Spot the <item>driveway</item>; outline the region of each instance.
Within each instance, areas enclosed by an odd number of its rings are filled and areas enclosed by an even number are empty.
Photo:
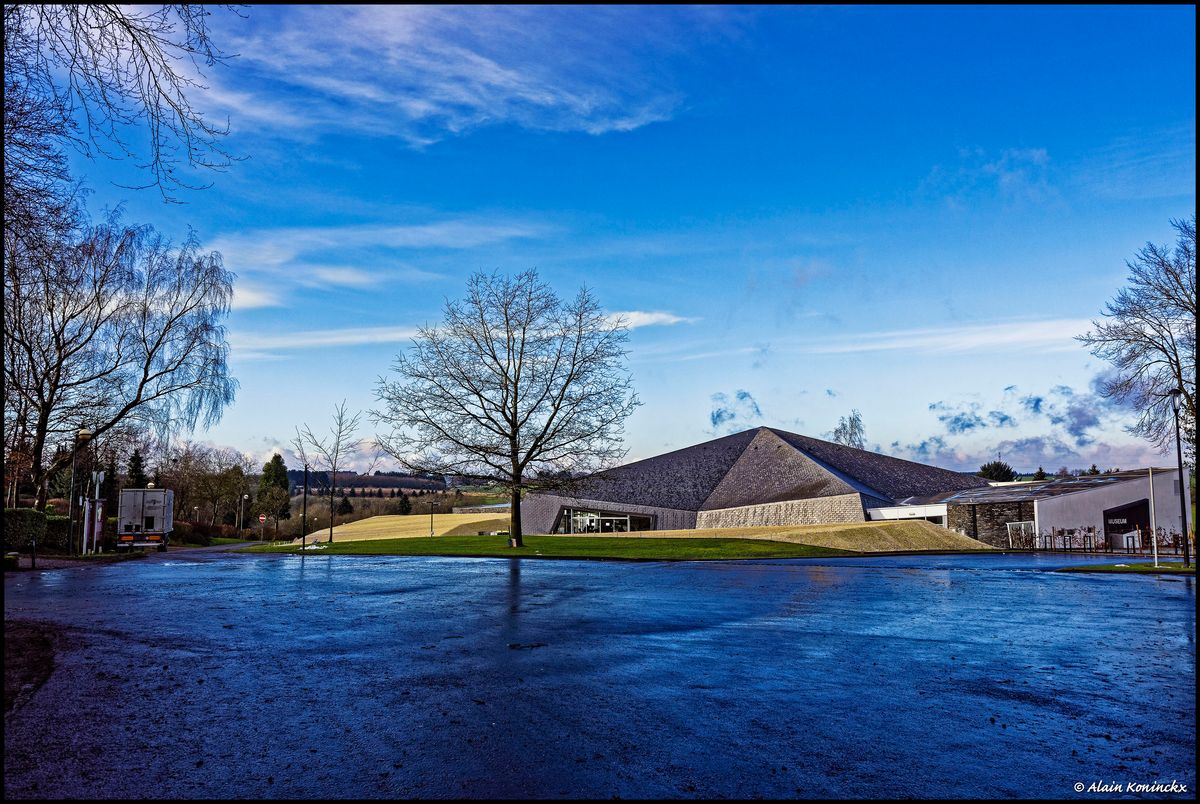
[[[639,563],[407,557],[245,556],[200,550],[113,565],[9,575],[5,580],[5,620],[39,623],[52,634],[57,664],[48,681],[7,719],[5,734],[6,797],[1071,797],[1076,783],[1195,783],[1195,588],[1193,578],[1054,574],[1052,567],[1096,560],[1046,555],[922,556],[743,562]]]

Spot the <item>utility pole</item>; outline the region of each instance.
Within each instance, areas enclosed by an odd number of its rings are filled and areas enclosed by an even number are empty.
[[[303,498],[302,509],[302,551],[306,546],[306,534],[308,525],[307,510],[308,480],[309,466],[305,462],[304,467]]]
[[[1178,403],[1179,397],[1183,392],[1181,388],[1176,388],[1168,393],[1172,398],[1172,405],[1176,432],[1177,460],[1180,487],[1179,492],[1182,534],[1184,545],[1184,567],[1190,566],[1190,545],[1188,531],[1187,508],[1187,500],[1190,495],[1189,485],[1184,470],[1182,458]]]
[[[1157,533],[1155,507],[1153,469],[1149,466],[1148,472],[1149,472],[1150,493],[1149,497],[1150,501],[1151,538],[1152,542],[1154,559],[1154,567],[1158,569]]]

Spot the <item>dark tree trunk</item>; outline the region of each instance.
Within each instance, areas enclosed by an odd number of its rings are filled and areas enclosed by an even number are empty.
[[[523,547],[521,514],[520,505],[521,496],[520,493],[520,477],[515,478],[511,489],[510,536],[515,547]]]

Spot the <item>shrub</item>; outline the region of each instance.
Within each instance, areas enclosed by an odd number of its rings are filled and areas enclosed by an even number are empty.
[[[4,546],[6,550],[24,550],[29,548],[35,538],[40,546],[45,541],[46,523],[46,515],[34,509],[26,508],[12,508],[4,510]]]
[[[47,515],[44,546],[48,549],[67,551],[69,546],[68,542],[70,518],[66,516]],[[39,540],[39,547],[44,543]]]
[[[170,538],[171,542],[178,544],[198,544],[204,546],[211,544],[211,538],[206,531],[208,526],[186,522],[176,522]]]

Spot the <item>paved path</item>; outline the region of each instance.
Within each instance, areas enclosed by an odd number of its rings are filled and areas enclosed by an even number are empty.
[[[1195,579],[1053,574],[1048,568],[1096,559],[1042,555],[920,556],[744,562],[641,563],[378,557],[242,556],[198,551],[93,569],[11,574],[5,578],[5,617],[56,624],[58,665],[47,683],[10,719],[5,730],[5,792],[7,797],[638,797],[975,797],[1070,797],[1076,782],[1195,782]]]

